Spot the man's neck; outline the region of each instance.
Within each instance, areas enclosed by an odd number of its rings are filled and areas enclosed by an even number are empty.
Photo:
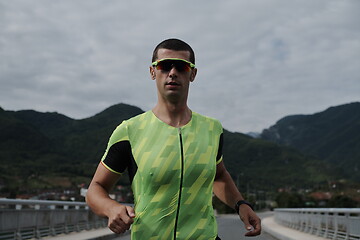
[[[185,125],[191,120],[192,114],[191,110],[190,110],[186,104],[184,105],[168,103],[160,103],[158,102],[157,104],[152,110],[156,117],[158,118],[165,123],[169,125],[177,128],[181,127]]]

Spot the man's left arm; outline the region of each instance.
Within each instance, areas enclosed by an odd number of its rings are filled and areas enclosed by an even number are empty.
[[[214,192],[217,197],[223,202],[229,206],[234,208],[238,201],[244,200],[241,194],[237,188],[230,175],[226,169],[222,160],[217,166],[215,179],[214,182]],[[261,234],[261,223],[260,219],[251,208],[251,207],[246,204],[240,204],[238,213],[240,218],[244,223],[245,227],[248,231],[244,236],[255,236]]]

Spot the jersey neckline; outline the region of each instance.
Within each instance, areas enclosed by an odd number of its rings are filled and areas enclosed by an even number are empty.
[[[169,127],[169,128],[176,129],[182,129],[187,127],[190,126],[194,118],[194,114],[196,114],[196,113],[190,110],[191,112],[191,117],[189,121],[184,125],[180,127],[175,127],[168,124],[163,121],[157,117],[153,111],[154,110],[149,110],[149,111],[154,118],[159,122]]]

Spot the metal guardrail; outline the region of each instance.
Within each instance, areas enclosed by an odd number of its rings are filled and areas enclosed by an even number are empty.
[[[18,240],[31,239],[35,238],[40,239],[46,236],[53,236],[64,233],[77,232],[84,230],[88,230],[107,226],[107,219],[101,218],[94,214],[84,202],[55,201],[33,200],[0,199],[0,240],[7,240],[14,239]]]
[[[285,226],[311,234],[330,239],[339,240],[356,240],[360,239],[360,208],[282,208],[280,209],[275,209],[275,221],[280,224]]]

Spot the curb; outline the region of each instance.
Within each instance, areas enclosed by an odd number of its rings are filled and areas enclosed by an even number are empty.
[[[310,240],[329,240],[324,238],[313,235],[306,233],[293,229],[285,227],[279,224],[274,221],[274,217],[267,217],[262,219],[262,227],[264,231],[271,235],[280,240],[305,240],[303,239]]]

